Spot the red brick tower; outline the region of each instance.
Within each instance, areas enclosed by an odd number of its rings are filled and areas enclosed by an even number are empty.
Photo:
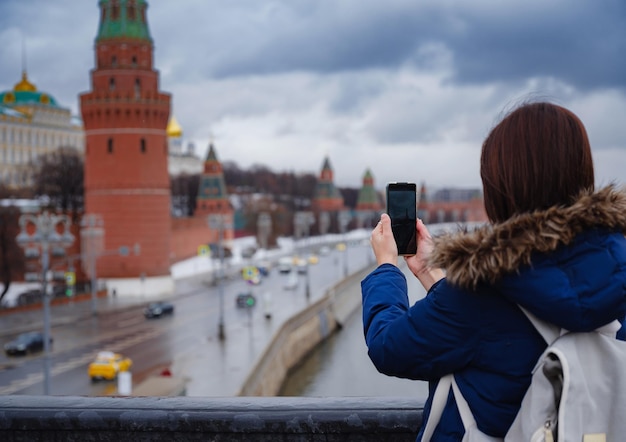
[[[196,200],[196,208],[194,216],[207,218],[211,215],[221,215],[224,229],[222,238],[226,241],[230,241],[234,238],[233,219],[233,209],[229,199],[226,186],[221,163],[218,160],[213,143],[210,143],[208,152],[205,160],[203,173],[200,180],[198,194]],[[208,239],[210,243],[216,243],[218,240],[218,231],[212,228]]]
[[[374,178],[370,169],[367,169],[363,177],[362,186],[359,190],[357,201],[356,210],[357,228],[369,228],[374,226],[379,220],[380,214],[383,209],[381,201],[381,198],[374,185]]]
[[[146,15],[147,5],[146,0],[99,0],[101,18],[95,44],[95,68],[91,72],[91,91],[79,95],[86,139],[85,160],[85,202],[86,214],[101,217],[104,229],[104,251],[97,261],[97,275],[101,278],[137,278],[158,280],[161,287],[165,279],[170,282],[170,241],[171,237],[170,186],[167,166],[168,156],[168,144],[166,130],[170,112],[170,95],[159,91],[159,74],[153,67],[153,42],[149,33]],[[121,256],[114,252],[122,246],[132,246],[139,243],[141,250],[139,255]]]
[[[325,157],[317,184],[313,204],[313,209],[318,212],[324,211],[333,212],[343,210],[344,206],[344,201],[341,194],[334,184],[334,174],[328,157]]]
[[[379,195],[374,186],[374,178],[369,168],[367,169],[363,177],[362,186],[359,191],[358,196],[356,210],[359,211],[371,211],[378,212],[382,210],[382,204]]]

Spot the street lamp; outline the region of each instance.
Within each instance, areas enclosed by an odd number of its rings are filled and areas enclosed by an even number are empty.
[[[83,217],[81,224],[81,243],[83,259],[83,265],[90,278],[92,312],[93,316],[97,316],[97,275],[96,265],[99,252],[103,249],[104,233],[104,229],[102,217],[96,214],[88,214]]]
[[[223,278],[224,257],[223,236],[224,229],[230,226],[230,216],[223,214],[212,214],[208,216],[208,222],[210,229],[218,231],[218,251],[220,263],[220,267],[218,276],[218,280],[219,302],[220,312],[218,328],[218,337],[221,341],[225,339],[224,321]]]
[[[329,212],[324,211],[319,214],[319,233],[322,235],[326,235],[328,232],[330,225],[331,219],[330,221],[330,216]]]
[[[308,238],[310,227],[314,221],[314,215],[310,212],[298,212],[295,214],[294,221],[295,233],[296,239],[300,239],[303,235],[305,238]],[[310,287],[309,264],[308,260],[305,256],[306,269],[305,278],[305,295],[307,299],[310,298]]]
[[[345,238],[345,233],[347,229],[347,226],[351,219],[351,214],[347,211],[343,211],[339,213],[339,220],[340,230],[342,234],[345,244],[346,242],[346,247],[344,251],[345,255],[344,258],[344,277],[348,277],[348,258],[347,256],[348,252],[347,247],[347,242]]]
[[[268,249],[268,239],[271,233],[272,222],[270,214],[266,212],[262,212],[258,214],[257,225],[257,229],[259,241],[260,245],[262,249]]]
[[[71,221],[67,215],[56,215],[46,211],[38,215],[27,214],[21,215],[19,219],[20,231],[16,238],[17,243],[24,248],[34,243],[41,247],[42,285],[42,294],[44,310],[44,395],[50,395],[50,299],[47,293],[47,279],[49,268],[49,246],[60,246],[67,248],[73,243],[74,237],[70,232]]]

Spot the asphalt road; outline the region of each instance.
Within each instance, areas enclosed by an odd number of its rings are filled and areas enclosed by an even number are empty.
[[[344,277],[346,267],[351,274],[373,263],[373,259],[368,245],[353,242],[344,253],[334,249],[327,256],[320,256],[317,264],[309,266],[310,298],[305,297],[306,275],[298,274],[299,284],[293,291],[283,288],[288,277],[274,269],[259,285],[251,286],[240,278],[225,281],[221,288],[211,283],[207,275],[177,281],[176,292],[171,299],[175,306],[174,316],[148,320],[143,317],[142,310],[150,299],[141,296],[130,300],[108,299],[99,302],[100,316],[84,315],[86,306],[68,305],[65,311],[53,309],[53,315],[65,315],[68,319],[64,322],[53,322],[52,333],[54,340],[50,354],[50,394],[94,396],[117,394],[117,383],[113,381],[91,382],[87,374],[87,367],[98,351],[107,350],[121,353],[133,359],[132,380],[134,386],[166,368],[175,376],[187,379],[187,396],[231,396],[235,394],[257,359],[284,321],[324,294],[326,290]],[[44,353],[19,357],[0,356],[0,394],[43,394]],[[258,298],[254,308],[238,308],[235,301],[237,294],[249,290]],[[1,346],[14,336],[6,333],[6,328],[11,326],[8,318],[0,317]],[[226,339],[222,342],[218,337],[218,325],[220,317],[220,298],[223,298],[223,315]],[[269,304],[270,320],[265,317],[265,301],[267,293],[272,300]],[[74,316],[68,313],[72,308],[77,312]],[[28,324],[28,317],[22,318]]]

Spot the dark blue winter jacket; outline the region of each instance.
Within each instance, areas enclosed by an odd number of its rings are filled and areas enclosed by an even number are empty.
[[[547,345],[518,306],[523,306],[538,317],[570,331],[590,331],[616,319],[623,323],[626,310],[626,196],[611,187],[583,196],[572,206],[522,215],[504,223],[436,238],[432,264],[446,269],[447,276],[432,286],[425,298],[409,306],[406,280],[401,270],[390,264],[382,264],[362,281],[363,315],[364,332],[370,358],[381,373],[398,377],[429,381],[429,396],[424,411],[424,421],[428,418],[433,393],[440,377],[453,372],[459,387],[469,404],[480,430],[489,435],[503,437],[514,419],[531,379],[531,371]],[[464,429],[451,394],[432,440],[439,441],[461,441]],[[617,336],[623,339],[623,326]]]

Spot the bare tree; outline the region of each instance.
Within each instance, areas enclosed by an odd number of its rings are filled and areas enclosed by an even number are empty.
[[[71,213],[74,220],[78,219],[78,215],[84,208],[84,163],[81,155],[74,147],[60,147],[54,151],[39,156],[32,165],[33,171],[34,193],[39,196],[45,196],[49,198],[52,206],[64,213]]]
[[[171,178],[170,179],[170,183],[172,199],[172,204],[175,212],[181,216],[193,216],[196,208],[196,201],[199,188],[200,178],[200,174],[194,174],[190,175],[186,174],[182,174]]]
[[[0,280],[3,284],[3,288],[0,294],[0,303],[8,291],[11,283],[15,276],[24,272],[25,266],[25,260],[23,251],[16,242],[16,238],[19,232],[19,220],[20,212],[18,208],[11,206],[0,205]]]

